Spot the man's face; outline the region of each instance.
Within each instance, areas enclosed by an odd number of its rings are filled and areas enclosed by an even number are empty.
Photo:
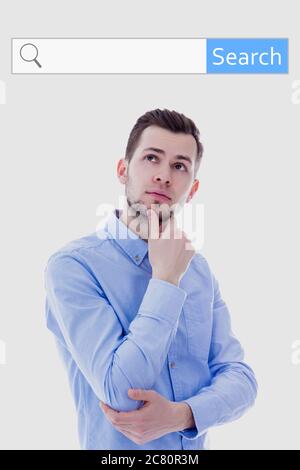
[[[193,136],[182,133],[175,133],[157,126],[149,126],[142,133],[137,147],[129,164],[124,158],[118,162],[118,175],[121,182],[126,185],[125,189],[128,206],[134,211],[138,211],[141,215],[146,217],[146,210],[151,207],[159,210],[163,221],[169,216],[170,207],[174,205],[182,206],[191,199],[198,188],[199,181],[194,178],[195,161],[197,153],[197,145]],[[150,193],[163,192],[169,198]]]

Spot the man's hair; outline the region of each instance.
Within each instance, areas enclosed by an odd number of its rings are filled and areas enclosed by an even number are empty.
[[[200,133],[194,122],[183,114],[165,109],[156,109],[147,112],[139,117],[131,131],[128,140],[126,148],[125,157],[126,160],[130,161],[138,145],[139,140],[142,133],[148,126],[155,125],[175,133],[183,133],[191,135],[195,138],[197,146],[197,153],[195,161],[195,167],[194,176],[196,175],[199,168],[203,153],[203,146],[200,140]]]

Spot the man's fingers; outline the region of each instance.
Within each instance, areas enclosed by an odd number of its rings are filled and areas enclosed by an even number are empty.
[[[138,418],[140,418],[140,414],[139,413],[141,409],[127,412],[117,412],[111,409],[104,409],[105,415],[113,424],[120,425],[127,425],[131,426],[137,423],[138,422]]]
[[[165,214],[162,210],[157,213],[154,209],[147,209],[148,221],[148,232],[149,238],[153,239],[157,239],[164,234],[163,238],[170,238],[173,234],[176,227],[176,222],[173,211],[170,211],[168,219]],[[159,214],[164,216],[163,222],[159,226]]]
[[[148,218],[148,234],[149,238],[154,239],[160,238],[159,237],[159,219],[156,213],[153,209],[149,209],[147,210]]]
[[[174,238],[174,234],[176,233],[177,229],[176,220],[174,216],[173,217],[171,216],[166,222],[164,226],[161,234],[161,238],[165,239],[169,239]]]

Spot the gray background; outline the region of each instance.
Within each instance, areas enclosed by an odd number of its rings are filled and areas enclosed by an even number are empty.
[[[116,161],[123,156],[128,135],[138,116],[155,107],[175,109],[191,117],[199,127],[206,148],[199,174],[200,189],[194,201],[205,204],[205,241],[203,252],[220,282],[221,290],[231,312],[234,330],[245,348],[247,360],[256,372],[260,388],[256,405],[241,420],[210,430],[212,449],[300,449],[299,408],[300,366],[291,364],[292,343],[300,338],[299,323],[299,151],[299,126],[300,106],[291,103],[293,80],[300,79],[299,60],[299,16],[296,11],[297,2],[260,1],[125,1],[9,1],[0,2],[0,79],[6,82],[6,104],[0,106],[1,199],[1,301],[0,339],[6,342],[7,363],[0,366],[0,447],[8,449],[75,449],[79,447],[75,412],[65,372],[57,354],[53,338],[45,328],[43,270],[49,255],[66,242],[94,231],[98,221],[95,208],[102,202],[115,204],[123,190],[116,177]],[[11,76],[10,71],[10,37],[290,37],[290,75],[223,75],[219,76],[203,75]]]

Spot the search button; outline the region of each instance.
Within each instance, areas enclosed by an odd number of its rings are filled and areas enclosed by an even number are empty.
[[[20,50],[20,55],[23,60],[27,62],[35,62],[38,67],[40,68],[42,67],[40,63],[39,63],[37,59],[38,55],[38,49],[35,45],[30,43],[27,43],[23,45]]]

